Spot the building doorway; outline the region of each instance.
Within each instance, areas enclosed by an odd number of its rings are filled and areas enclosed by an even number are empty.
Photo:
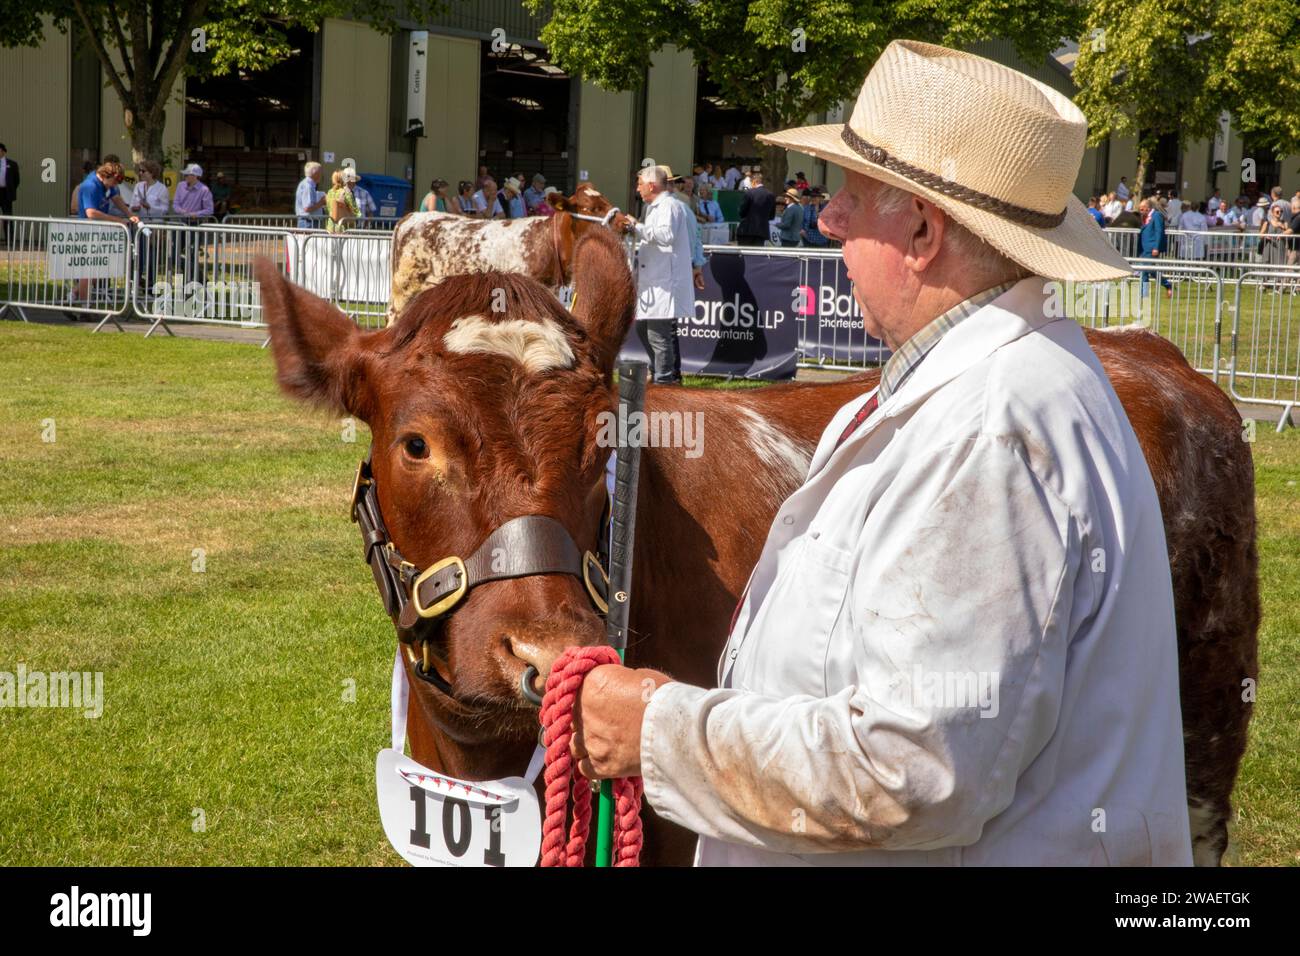
[[[717,84],[713,82],[701,71],[697,80],[697,95],[694,152],[695,163],[722,162],[724,168],[734,162],[736,166],[759,164],[759,155],[754,137],[762,124],[757,112],[734,106],[721,95]]]
[[[293,192],[301,176],[301,165],[318,146],[319,110],[316,96],[320,33],[296,28],[288,32],[294,55],[264,71],[239,70],[230,75],[186,82],[185,157],[203,164],[209,182],[218,170],[236,185],[234,199],[244,211],[292,209]]]
[[[577,81],[547,59],[544,50],[513,44],[498,52],[487,41],[481,45],[479,164],[486,167],[500,187],[509,176],[520,173],[524,189],[539,171],[550,184],[568,194],[576,187]]]

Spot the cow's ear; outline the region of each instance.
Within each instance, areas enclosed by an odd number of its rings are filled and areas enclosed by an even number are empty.
[[[554,198],[548,201],[552,208],[558,211],[572,211],[573,206],[569,198],[558,194]]]
[[[264,317],[269,327],[278,383],[285,392],[295,398],[370,421],[372,400],[367,381],[368,348],[362,343],[362,334],[356,324],[332,304],[284,278],[277,267],[266,258],[259,258],[253,267],[259,286]]]
[[[598,361],[605,372],[612,372],[613,365],[634,318],[636,301],[634,284],[627,262],[624,245],[610,229],[599,228],[590,230],[578,238],[573,255],[573,315],[583,326],[596,347]]]

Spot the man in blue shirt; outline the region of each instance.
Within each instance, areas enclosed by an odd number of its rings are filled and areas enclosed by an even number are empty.
[[[1165,217],[1159,209],[1154,209],[1150,200],[1144,198],[1139,205],[1139,213],[1144,223],[1140,235],[1140,257],[1155,259],[1165,252]],[[1141,294],[1144,298],[1148,294],[1147,287],[1149,273],[1143,269],[1141,279]],[[1172,297],[1172,290],[1168,279],[1161,273],[1160,281],[1165,290],[1166,297]]]
[[[321,211],[326,202],[325,195],[318,188],[322,175],[322,167],[320,163],[312,161],[304,165],[304,177],[297,187],[295,198],[295,212],[298,217],[298,228],[312,228],[320,224]]]
[[[1106,226],[1106,221],[1104,215],[1098,207],[1098,197],[1091,197],[1088,202],[1087,207],[1088,212],[1102,229]]]
[[[534,215],[537,207],[545,201],[546,178],[539,173],[533,177],[531,186],[523,192],[527,215]]]
[[[77,191],[77,214],[79,218],[94,221],[118,223],[128,222],[139,224],[139,217],[134,215],[119,194],[118,186],[124,179],[124,172],[120,162],[108,160],[88,174]],[[73,308],[89,306],[90,279],[79,279],[67,303]],[[74,322],[84,317],[78,312],[65,312],[66,316]],[[120,211],[121,216],[111,210],[115,207]]]
[[[517,177],[510,177],[505,182],[502,192],[502,199],[508,206],[507,213],[509,218],[514,219],[524,218],[528,213],[522,194],[522,185]]]
[[[129,220],[138,223],[140,219],[133,215],[120,196],[118,186],[124,179],[123,170],[119,162],[106,161],[86,176],[78,192],[78,217],[85,219],[103,219],[117,221]],[[121,215],[111,211],[115,207],[120,211]]]
[[[820,231],[818,225],[820,192],[813,188],[802,190],[800,198],[803,214],[803,225],[801,233],[804,242],[806,246],[823,248],[828,245],[828,240]]]

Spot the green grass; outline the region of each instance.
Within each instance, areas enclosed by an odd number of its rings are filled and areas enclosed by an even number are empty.
[[[123,335],[88,336],[85,328],[0,324],[0,670],[84,670],[104,673],[104,715],[90,720],[69,709],[0,709],[0,864],[374,864],[399,862],[382,834],[373,797],[373,756],[387,743],[388,685],[394,641],[343,506],[368,433],[345,444],[340,421],[303,411],[277,394],[268,352],[243,344]],[[1300,863],[1300,816],[1295,805],[1300,753],[1300,433],[1258,429],[1256,447],[1265,610],[1259,702],[1238,794],[1237,860],[1248,865]],[[195,548],[205,550],[206,572],[192,571]],[[44,420],[53,418],[56,442],[42,442]],[[355,681],[355,703],[343,699],[346,681]],[[193,828],[195,810],[205,813],[206,830]]]

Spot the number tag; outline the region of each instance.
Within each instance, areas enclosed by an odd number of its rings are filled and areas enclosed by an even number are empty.
[[[376,763],[377,796],[384,831],[394,849],[411,865],[471,867],[494,866],[534,866],[538,858],[541,841],[541,815],[536,791],[521,776],[488,781],[465,781],[433,771],[394,749],[384,749],[378,755]]]

